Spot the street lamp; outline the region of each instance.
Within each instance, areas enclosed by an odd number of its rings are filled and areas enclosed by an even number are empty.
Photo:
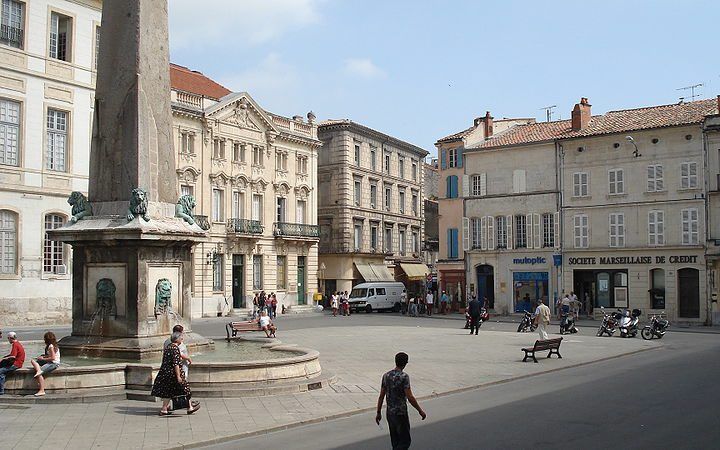
[[[212,265],[213,275],[213,284],[214,282],[214,267],[218,260],[221,248],[220,247],[220,243],[216,243],[218,244],[205,254],[206,258],[205,262],[206,266]],[[205,317],[204,312],[205,293],[204,289],[207,287],[204,284],[204,278],[205,270],[203,270],[203,294],[201,298],[201,317]]]
[[[633,156],[636,158],[642,156],[639,152],[638,146],[636,144],[633,138],[633,137],[628,135],[625,139],[632,144],[635,150],[633,152]]]

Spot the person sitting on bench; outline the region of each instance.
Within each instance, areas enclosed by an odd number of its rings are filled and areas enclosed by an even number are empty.
[[[268,338],[275,337],[275,333],[277,328],[275,326],[272,322],[267,312],[268,311],[262,311],[259,321],[259,325],[261,329],[265,332]]]

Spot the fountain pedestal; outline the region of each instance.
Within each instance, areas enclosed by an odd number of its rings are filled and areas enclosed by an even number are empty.
[[[176,323],[184,326],[186,334],[186,343],[190,349],[210,346],[213,342],[191,332],[191,290],[193,273],[192,248],[196,241],[204,237],[206,233],[196,225],[190,226],[178,218],[166,217],[162,210],[175,205],[149,204],[150,214],[161,216],[147,222],[138,217],[128,222],[125,216],[116,215],[99,215],[86,218],[70,226],[54,230],[53,238],[73,245],[73,315],[72,334],[59,342],[64,354],[82,354],[140,360],[158,357],[162,350],[162,345]],[[97,205],[98,212],[103,212],[103,205]]]

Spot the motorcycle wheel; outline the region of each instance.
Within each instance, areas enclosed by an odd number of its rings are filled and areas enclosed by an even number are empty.
[[[523,323],[520,323],[518,327],[517,332],[523,332],[524,330],[524,328]]]
[[[605,328],[601,326],[596,335],[599,337],[602,337],[605,332]]]
[[[648,328],[643,328],[642,332],[641,330],[641,335],[644,340],[649,340],[653,339],[654,335],[650,329]]]

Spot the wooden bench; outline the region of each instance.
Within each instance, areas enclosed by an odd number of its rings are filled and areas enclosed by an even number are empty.
[[[549,350],[548,358],[555,354],[561,359],[562,357],[559,352],[560,344],[563,339],[561,336],[560,338],[544,340],[537,340],[532,348],[524,348],[521,350],[525,352],[525,357],[523,358],[523,362],[527,361],[528,357],[532,357],[533,361],[538,364],[538,362],[535,356],[536,352]]]
[[[239,332],[253,332],[264,331],[259,327],[259,323],[256,321],[244,321],[242,322],[231,322],[226,325],[227,340],[229,341],[231,337],[236,337]]]

